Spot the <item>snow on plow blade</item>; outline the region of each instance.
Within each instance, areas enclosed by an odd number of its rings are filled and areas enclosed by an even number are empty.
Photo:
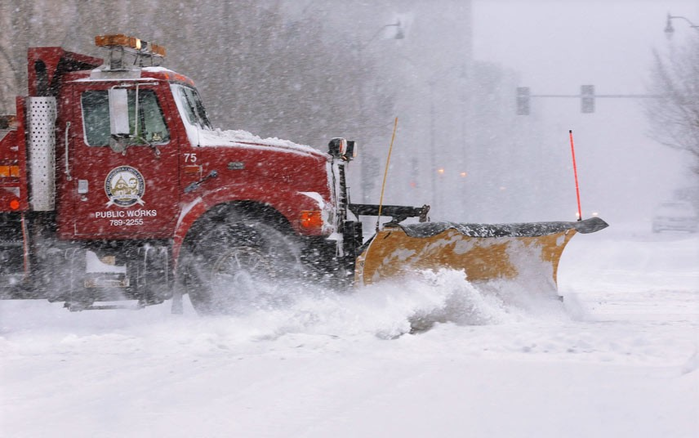
[[[450,269],[464,271],[469,282],[475,285],[501,280],[525,280],[527,285],[549,291],[557,292],[557,269],[563,250],[570,239],[578,232],[585,234],[598,231],[609,226],[604,220],[595,217],[583,221],[569,222],[548,222],[494,225],[490,224],[460,224],[445,222],[388,226],[379,231],[367,248],[357,260],[356,280],[360,284],[371,284],[384,279],[409,275],[412,271]]]

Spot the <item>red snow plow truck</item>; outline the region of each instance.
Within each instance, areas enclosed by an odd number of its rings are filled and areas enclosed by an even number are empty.
[[[7,299],[45,299],[63,302],[71,310],[125,307],[142,307],[173,298],[176,305],[186,293],[197,311],[203,314],[230,313],[240,297],[250,297],[266,283],[303,282],[341,287],[372,283],[418,269],[459,269],[475,284],[501,279],[515,279],[522,273],[540,278],[544,293],[556,292],[556,272],[563,247],[576,232],[590,233],[608,226],[599,217],[582,221],[495,225],[428,222],[428,207],[382,206],[382,215],[393,219],[373,236],[364,236],[359,216],[378,216],[379,206],[349,203],[344,171],[356,152],[355,142],[332,138],[327,152],[277,139],[262,139],[243,131],[223,131],[213,128],[193,81],[159,65],[166,53],[162,47],[125,35],[97,36],[95,44],[108,52],[105,60],[52,47],[31,48],[28,53],[28,96],[16,98],[16,114],[0,116],[0,297]],[[406,218],[419,218],[419,223],[400,225]]]

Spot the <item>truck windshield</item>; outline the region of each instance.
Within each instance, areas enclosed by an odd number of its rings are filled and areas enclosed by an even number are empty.
[[[196,89],[178,84],[173,84],[172,86],[178,108],[190,125],[201,129],[214,130],[208,118],[205,108],[199,95]]]
[[[130,145],[161,144],[169,142],[170,134],[155,92],[151,90],[138,90],[138,123],[136,123],[136,89],[128,89],[129,121],[131,132]],[[89,146],[109,146],[110,134],[110,120],[108,90],[91,90],[83,92],[81,98],[83,122],[86,141]],[[135,132],[137,125],[138,133]]]

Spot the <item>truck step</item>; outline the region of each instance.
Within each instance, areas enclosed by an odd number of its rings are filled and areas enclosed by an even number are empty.
[[[24,277],[24,249],[22,240],[0,240],[0,277],[4,280],[2,284],[7,285],[17,284],[14,279]]]
[[[145,306],[140,303],[132,304],[90,304],[78,302],[67,302],[63,304],[65,308],[72,312],[76,312],[88,310],[142,310]]]

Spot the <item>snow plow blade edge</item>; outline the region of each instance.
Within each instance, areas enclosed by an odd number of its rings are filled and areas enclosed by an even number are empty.
[[[476,286],[495,281],[518,281],[543,292],[557,292],[557,271],[561,255],[568,241],[577,233],[588,234],[605,228],[609,225],[600,218],[594,217],[586,220],[573,222],[547,222],[512,224],[461,224],[446,222],[388,226],[378,232],[357,261],[356,278],[358,284],[371,284],[386,279],[409,275],[415,271],[447,269],[464,271],[469,282]]]

